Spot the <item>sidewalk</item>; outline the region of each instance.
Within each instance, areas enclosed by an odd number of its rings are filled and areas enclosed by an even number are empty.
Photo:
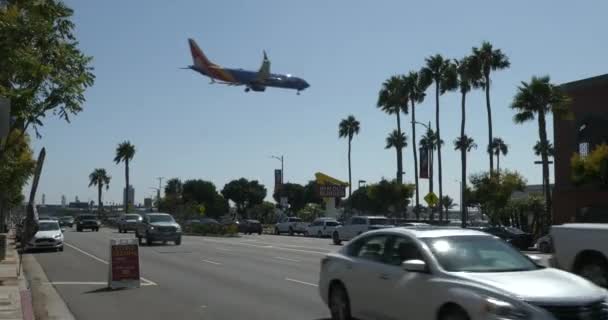
[[[0,261],[0,319],[15,320],[34,320],[31,294],[27,286],[23,273],[18,275],[19,258],[15,246],[14,235],[10,234],[1,234],[6,236],[6,256],[4,260]]]

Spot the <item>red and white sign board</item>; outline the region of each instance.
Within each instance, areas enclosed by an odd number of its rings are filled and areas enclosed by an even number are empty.
[[[110,257],[109,270],[108,285],[111,289],[126,288],[136,288],[140,287],[139,247],[138,244],[137,239],[110,239]]]

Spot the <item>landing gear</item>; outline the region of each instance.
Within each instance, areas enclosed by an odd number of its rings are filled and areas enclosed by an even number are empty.
[[[298,95],[300,95],[300,91],[298,89],[297,94]]]
[[[247,87],[247,89],[246,87],[244,91],[246,92],[249,92],[251,89]]]

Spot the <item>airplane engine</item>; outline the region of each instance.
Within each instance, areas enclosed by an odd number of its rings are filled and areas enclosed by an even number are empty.
[[[252,91],[261,92],[265,91],[266,87],[267,86],[259,85],[251,85],[250,88]]]

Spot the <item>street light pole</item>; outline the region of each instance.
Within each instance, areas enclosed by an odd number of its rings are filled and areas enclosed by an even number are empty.
[[[274,155],[270,157],[279,160],[281,163],[281,184],[284,184],[284,157],[282,154],[279,158],[279,156],[274,156]]]

